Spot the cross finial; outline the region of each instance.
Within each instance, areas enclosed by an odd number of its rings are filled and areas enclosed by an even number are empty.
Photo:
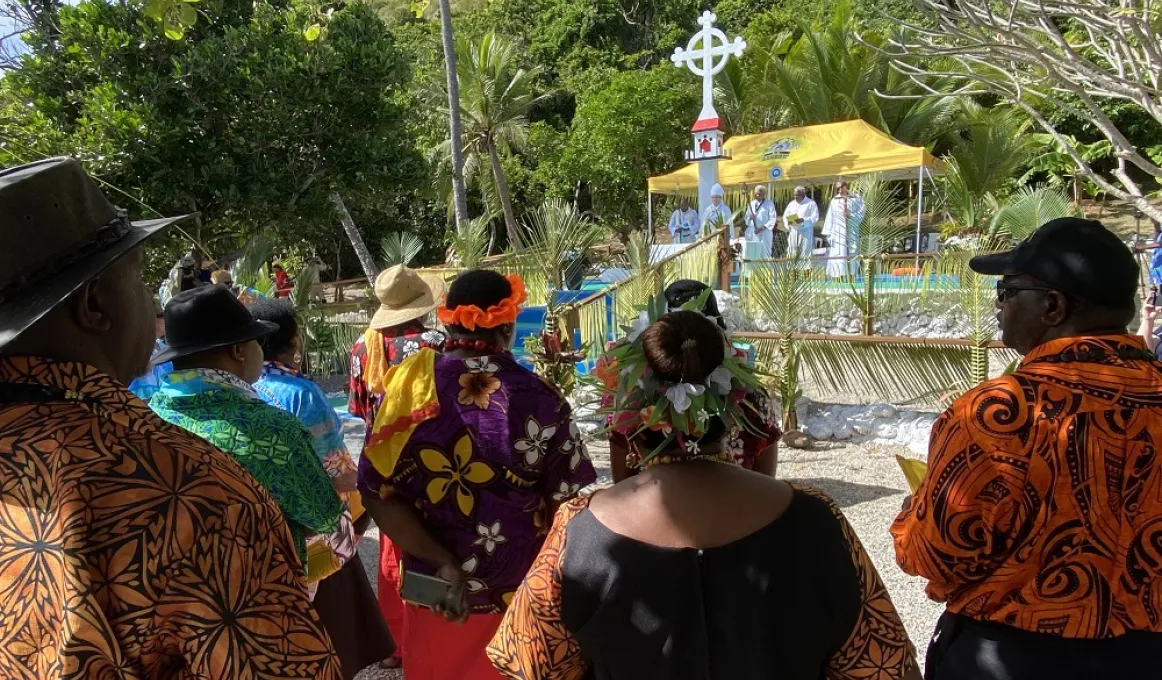
[[[698,22],[702,28],[691,38],[686,48],[677,47],[671,59],[676,66],[687,66],[694,74],[703,77],[703,107],[694,129],[707,128],[713,120],[713,125],[717,128],[718,116],[713,103],[713,77],[724,68],[730,56],[740,57],[747,44],[741,37],[736,37],[733,42],[728,41],[725,33],[713,26],[717,18],[713,12],[706,11],[699,17]]]

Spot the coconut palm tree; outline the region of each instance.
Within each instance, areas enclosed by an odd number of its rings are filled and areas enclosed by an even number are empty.
[[[513,43],[491,32],[475,43],[463,39],[457,40],[460,112],[465,123],[462,149],[466,155],[463,167],[466,176],[473,177],[491,203],[498,203],[505,222],[510,245],[519,248],[522,243],[522,236],[516,220],[508,185],[501,163],[501,154],[522,149],[527,139],[529,110],[545,97],[535,93],[535,83],[539,70],[521,68],[517,62],[517,52]],[[439,150],[445,154],[455,151],[450,138]]]
[[[439,9],[441,24],[442,45],[445,58],[447,109],[449,117],[449,130],[452,183],[455,216],[458,229],[468,221],[467,201],[463,170],[464,169],[460,95],[459,91],[457,54],[453,31],[450,0],[439,0]]]

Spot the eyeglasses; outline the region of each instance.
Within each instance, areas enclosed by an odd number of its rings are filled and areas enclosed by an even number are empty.
[[[1052,291],[1056,289],[1044,287],[1028,286],[1023,286],[1000,280],[996,281],[996,294],[998,302],[1003,302],[1013,297],[1018,293],[1022,291]]]

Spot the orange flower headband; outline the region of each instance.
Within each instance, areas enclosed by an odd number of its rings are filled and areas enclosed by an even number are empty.
[[[445,302],[437,311],[437,317],[445,326],[452,325],[460,326],[471,331],[478,327],[488,329],[515,322],[522,304],[527,298],[526,286],[520,276],[513,274],[504,277],[509,281],[512,291],[510,296],[491,306],[485,311],[474,305],[463,305],[450,309]]]

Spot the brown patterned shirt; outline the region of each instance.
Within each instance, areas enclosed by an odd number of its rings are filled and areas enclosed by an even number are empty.
[[[0,678],[216,679],[237,678],[341,678],[341,673],[328,638],[310,604],[289,531],[275,502],[230,456],[158,418],[118,382],[89,366],[32,357],[0,357],[0,592]]]
[[[1107,638],[1133,631],[1162,631],[1162,476],[1157,457],[1162,441],[1162,367],[1136,335],[1064,338],[1046,343],[1029,352],[1014,373],[986,382],[958,399],[933,425],[926,478],[892,528],[898,562],[904,571],[929,579],[928,594],[954,612],[973,618],[1070,638]]]

